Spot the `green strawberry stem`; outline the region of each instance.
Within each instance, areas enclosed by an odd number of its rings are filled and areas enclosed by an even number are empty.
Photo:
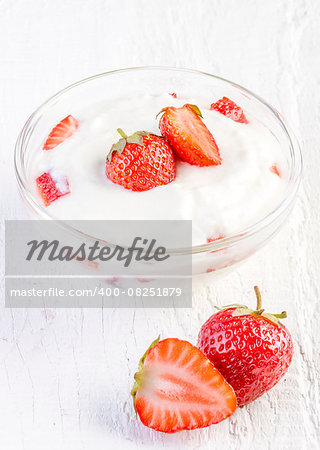
[[[221,311],[232,308],[235,310],[232,312],[232,316],[235,317],[247,315],[261,316],[272,322],[278,326],[283,326],[279,320],[280,319],[287,318],[286,310],[279,314],[274,314],[266,313],[264,309],[261,308],[262,304],[262,300],[260,291],[258,286],[254,286],[254,290],[256,295],[257,301],[257,306],[256,310],[251,309],[244,305],[237,304],[233,304],[221,307],[221,308],[217,307],[215,308]]]
[[[254,311],[254,314],[258,315],[262,315],[262,314],[264,311],[265,310],[261,308],[262,306],[262,299],[260,291],[258,287],[259,286],[254,286],[254,290],[256,295],[257,301],[256,311]],[[277,314],[270,314],[268,315],[273,316],[278,319],[282,319],[287,318],[287,314],[286,311],[281,312],[283,313]]]
[[[260,291],[258,287],[259,286],[254,286],[254,288],[257,300],[257,304],[256,309],[257,311],[261,310],[262,304],[262,299]]]

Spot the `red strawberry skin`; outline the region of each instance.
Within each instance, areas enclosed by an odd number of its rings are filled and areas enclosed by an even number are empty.
[[[127,189],[134,191],[145,191],[161,185],[165,185],[171,182],[175,179],[175,162],[172,150],[166,141],[161,137],[146,132],[145,135],[140,135],[141,145],[134,143],[126,143],[124,149],[119,152],[111,150],[111,158],[107,157],[106,168],[106,174],[109,179],[115,183],[120,185]]]
[[[293,346],[291,337],[287,329],[282,325],[278,326],[264,317],[251,315],[236,316],[232,315],[235,308],[230,308],[212,315],[201,328],[198,339],[198,347],[210,360],[217,368],[233,388],[236,394],[238,405],[243,406],[253,401],[275,385],[286,372],[291,362],[293,353]]]
[[[240,107],[234,102],[228,98],[227,97],[223,97],[223,98],[212,104],[211,104],[210,108],[211,110],[215,110],[219,112],[229,118],[230,118],[236,122],[244,123],[248,123],[248,121],[241,107]]]
[[[54,181],[49,173],[44,173],[36,179],[36,183],[41,196],[42,196],[45,206],[48,206],[53,202],[59,198],[63,196],[68,194],[70,191],[63,193],[57,188],[55,181]]]
[[[50,150],[54,148],[60,144],[73,135],[78,128],[79,124],[77,119],[75,119],[72,115],[68,115],[55,126],[50,133],[43,146],[43,150]]]
[[[219,372],[203,354],[200,350],[188,342],[173,338],[158,342],[146,352],[139,365],[140,371],[134,375],[136,382],[132,392],[136,411],[142,423],[146,426],[155,430],[167,433],[171,433],[205,427],[219,422],[230,416],[236,409],[236,398],[233,390]]]
[[[199,115],[200,111],[193,105],[187,104],[180,108],[172,107],[165,108],[162,116],[160,120],[159,126],[161,133],[169,143],[176,154],[183,160],[193,165],[202,166],[221,165],[221,159],[219,150],[214,138],[204,123]],[[195,107],[198,112],[195,113]]]

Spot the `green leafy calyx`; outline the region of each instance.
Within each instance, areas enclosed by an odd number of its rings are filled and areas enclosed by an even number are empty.
[[[183,106],[189,106],[196,114],[202,118],[202,114],[198,106],[196,105],[191,104],[187,104]]]
[[[201,112],[198,106],[197,105],[189,104],[185,104],[182,108],[188,107],[192,109],[196,114],[202,118],[203,117]],[[166,107],[162,109],[161,110],[156,116],[156,120],[160,114],[164,113],[172,108],[175,110],[178,109],[182,109],[180,108],[170,107]]]
[[[143,145],[143,136],[148,136],[151,134],[145,131],[138,131],[131,135],[132,136],[127,136],[121,128],[118,128],[117,131],[119,133],[121,137],[117,143],[113,144],[110,151],[107,156],[107,160],[111,162],[113,153],[116,152],[120,154],[125,148],[127,144],[132,144]]]
[[[139,362],[138,370],[135,374],[134,376],[135,382],[133,387],[131,391],[131,395],[133,399],[133,403],[135,411],[136,411],[135,400],[137,392],[141,386],[143,382],[144,370],[144,364],[148,351],[152,348],[158,343],[160,339],[160,334],[151,344],[141,358]]]
[[[262,307],[262,300],[260,292],[258,286],[254,286],[254,288],[257,300],[257,305],[255,310],[251,309],[244,305],[236,304],[228,305],[221,308],[215,307],[220,310],[225,310],[231,308],[235,308],[232,314],[233,317],[245,316],[246,315],[260,316],[265,318],[273,323],[278,326],[282,326],[282,325],[279,319],[283,319],[287,317],[286,311],[284,311],[280,314],[273,314],[265,313]]]

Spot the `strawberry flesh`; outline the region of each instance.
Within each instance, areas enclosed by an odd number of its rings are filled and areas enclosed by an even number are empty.
[[[163,109],[164,113],[160,120],[159,128],[162,134],[169,143],[176,154],[183,160],[193,165],[202,166],[221,165],[221,159],[218,147],[213,136],[204,123],[199,115],[198,108],[187,104],[180,108],[170,107]]]
[[[188,342],[173,338],[158,341],[150,347],[140,362],[140,371],[134,375],[136,382],[132,392],[135,408],[140,419],[144,425],[155,430],[168,433],[205,427],[219,422],[230,416],[235,410],[237,405],[235,395],[233,390],[219,372],[201,351]]]
[[[77,119],[75,119],[72,115],[68,115],[55,126],[50,133],[43,146],[43,150],[50,150],[54,148],[62,143],[66,140],[73,135],[78,128],[79,124]]]
[[[248,123],[248,121],[241,107],[240,107],[234,102],[228,98],[227,97],[223,97],[223,98],[214,103],[210,105],[210,110],[214,110],[219,112],[229,118],[236,122],[244,123]]]
[[[62,193],[57,187],[56,183],[53,179],[49,173],[44,173],[35,180],[40,194],[43,199],[45,206],[49,206],[53,202],[59,198],[70,193],[69,187],[67,181],[66,183],[68,191]]]

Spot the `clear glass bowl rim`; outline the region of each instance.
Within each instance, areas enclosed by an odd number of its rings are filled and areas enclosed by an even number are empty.
[[[23,127],[17,139],[14,154],[14,163],[15,173],[19,188],[22,194],[28,201],[34,209],[39,211],[44,217],[54,220],[58,220],[52,216],[38,200],[29,189],[23,161],[23,157],[25,144],[25,140],[30,134],[44,111],[50,108],[51,104],[55,102],[70,90],[78,86],[102,77],[118,75],[119,73],[143,71],[173,71],[183,73],[188,73],[213,78],[223,82],[242,91],[252,97],[259,103],[262,103],[276,118],[280,124],[283,131],[289,140],[291,152],[291,169],[285,195],[281,202],[260,220],[233,235],[208,243],[187,248],[170,250],[173,253],[189,253],[196,254],[216,251],[246,240],[261,231],[272,223],[287,209],[288,209],[294,200],[301,180],[303,167],[301,150],[298,142],[295,136],[278,111],[262,98],[249,90],[238,84],[222,77],[198,70],[184,68],[165,66],[139,66],[114,70],[94,75],[81,80],[70,85],[56,93],[38,107],[29,117]],[[60,221],[65,228],[72,232],[94,240],[100,240],[64,223],[64,221]]]

